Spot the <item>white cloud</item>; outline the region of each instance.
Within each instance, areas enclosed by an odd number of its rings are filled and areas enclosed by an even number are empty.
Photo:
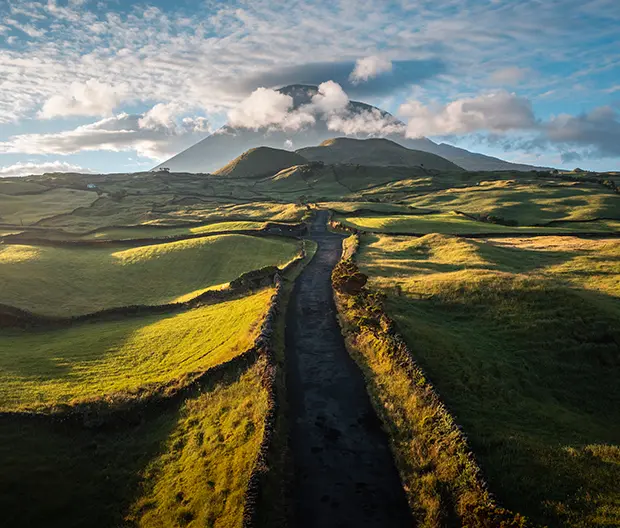
[[[547,2],[541,4],[538,0],[481,3],[465,0],[455,9],[456,1],[427,3],[419,11],[419,23],[413,24],[405,2],[365,2],[362,7],[348,2],[316,1],[310,6],[297,0],[276,6],[269,0],[246,2],[197,2],[191,15],[181,7],[169,7],[165,12],[151,7],[146,18],[141,4],[118,13],[101,11],[102,2],[87,2],[77,8],[70,2],[28,2],[30,35],[20,34],[20,40],[34,39],[31,45],[0,50],[0,123],[29,117],[53,96],[65,96],[73,82],[84,84],[94,78],[115,87],[127,83],[127,93],[141,101],[181,101],[209,112],[230,110],[246,95],[240,89],[245,79],[263,71],[305,64],[310,60],[317,63],[361,57],[355,75],[362,79],[388,67],[386,59],[368,58],[368,49],[388,49],[392,60],[437,58],[450,61],[450,77],[429,87],[439,97],[448,96],[459,78],[473,86],[488,79],[481,66],[510,57],[518,64],[526,64],[531,57],[540,58],[540,48],[554,62],[572,58],[583,68],[596,66],[601,56],[593,51],[576,57],[575,50],[581,50],[588,39],[610,40],[609,51],[617,40],[617,26],[608,21],[617,12],[615,0]],[[22,24],[22,15],[10,15],[10,6],[18,2],[0,2],[3,26],[8,18]],[[582,32],[584,18],[596,16],[596,33]],[[576,13],[575,17],[557,16],[568,12]],[[581,30],[579,39],[572,38],[577,32]],[[556,87],[547,85],[541,92]]]
[[[0,177],[19,177],[31,175],[38,175],[50,172],[69,172],[88,173],[92,171],[78,165],[57,160],[52,162],[44,162],[40,163],[32,162],[21,162],[8,166],[0,167]]]
[[[331,130],[353,135],[363,134],[368,135],[377,135],[404,132],[404,125],[391,116],[383,114],[377,110],[351,111],[349,97],[338,83],[330,80],[319,85],[317,93],[313,95],[309,103],[296,107],[292,97],[267,88],[258,88],[236,108],[229,112],[229,124],[235,127],[257,129],[262,127],[293,132],[321,121]]]
[[[139,155],[156,160],[163,160],[194,144],[210,132],[210,127],[205,117],[182,117],[174,112],[180,106],[158,104],[143,115],[131,115],[123,113],[63,132],[46,134],[25,134],[12,137],[8,140],[0,143],[0,153],[49,154],[66,155],[84,151],[128,151],[135,150]]]
[[[331,116],[327,121],[327,125],[330,130],[342,132],[347,135],[356,135],[383,136],[391,134],[402,134],[406,131],[406,126],[392,116],[384,114],[377,109],[372,109],[359,112],[348,112],[344,114]]]
[[[318,86],[318,93],[313,96],[310,111],[325,114],[336,114],[345,110],[349,102],[349,98],[340,85],[333,81],[330,80],[322,83]]]
[[[508,67],[497,70],[489,76],[489,81],[493,84],[505,86],[518,84],[533,72],[528,68],[523,68],[512,66],[513,67]]]
[[[54,95],[45,102],[42,109],[39,113],[40,117],[47,118],[71,116],[102,116],[111,115],[116,106],[121,102],[125,87],[121,86],[116,88],[108,84],[100,82],[94,78],[83,83],[73,82],[66,95]]]
[[[468,133],[478,131],[503,132],[516,129],[530,129],[535,127],[536,122],[530,102],[526,99],[505,91],[494,92],[476,97],[460,99],[441,106],[427,106],[418,101],[410,101],[402,105],[399,110],[402,115],[408,118],[407,137],[419,137],[427,135],[444,135]]]
[[[390,72],[392,69],[392,63],[389,59],[375,55],[357,60],[354,68],[350,76],[350,80],[355,83],[363,82],[376,77],[383,73]]]
[[[235,127],[257,129],[263,127],[280,128],[286,130],[296,130],[315,122],[313,115],[303,112],[293,111],[293,97],[271,89],[262,87],[257,89],[228,114],[230,124]]]

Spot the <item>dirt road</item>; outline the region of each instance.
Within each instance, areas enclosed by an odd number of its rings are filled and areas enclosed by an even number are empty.
[[[313,225],[310,236],[319,246],[316,255],[297,280],[287,315],[286,347],[288,370],[288,388],[291,407],[292,447],[296,478],[292,492],[296,516],[294,527],[411,527],[412,520],[401,484],[388,445],[388,440],[372,407],[364,385],[362,373],[347,353],[336,317],[330,280],[331,271],[340,257],[342,236],[325,231],[327,212],[320,212]]]

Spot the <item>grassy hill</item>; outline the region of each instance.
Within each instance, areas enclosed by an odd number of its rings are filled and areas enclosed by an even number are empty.
[[[243,273],[269,265],[281,266],[297,256],[298,246],[296,241],[230,234],[131,248],[116,247],[94,248],[68,248],[19,245],[0,245],[0,303],[46,315],[64,316],[88,313],[112,307],[140,304],[154,305],[188,300],[209,288],[226,284]]]
[[[544,232],[552,234],[583,232],[620,232],[620,221],[571,222],[563,224],[555,224],[551,227],[519,226],[511,226],[494,223],[478,221],[464,215],[453,212],[448,212],[439,214],[399,215],[336,216],[333,219],[353,228],[377,233],[424,234],[436,233],[455,234],[532,233],[539,233]]]
[[[457,170],[463,170],[461,167],[437,155],[421,151],[409,149],[387,139],[374,138],[363,140],[342,137],[327,140],[316,147],[307,147],[295,151],[310,161],[320,161],[331,164],[353,164],[375,166],[404,166],[446,171]]]
[[[221,528],[242,526],[245,503],[244,496],[263,436],[268,397],[262,381],[266,367],[260,361],[246,370],[217,377],[178,405],[161,408],[136,422],[121,423],[114,427],[93,429],[41,420],[16,421],[0,420],[0,458],[2,465],[0,476],[0,505],[5,526],[42,526],[64,528],[127,526],[139,526],[147,528],[196,524]]]
[[[24,410],[96,399],[120,393],[131,394],[141,390],[153,390],[156,386],[175,381],[180,384],[191,379],[190,373],[196,374],[236,356],[251,347],[273,294],[273,289],[267,289],[244,298],[198,308],[178,314],[128,318],[124,320],[80,324],[66,329],[36,331],[5,329],[0,334],[0,410]]]
[[[223,167],[213,173],[215,175],[230,178],[248,178],[275,174],[281,170],[295,165],[299,165],[307,163],[306,159],[297,153],[268,147],[258,147],[249,150],[233,160]]]
[[[416,239],[381,236],[365,236],[359,258],[362,271],[369,274],[372,286],[387,295],[386,307],[406,339],[414,355],[465,432],[493,492],[504,505],[549,526],[612,526],[618,520],[620,497],[613,483],[620,479],[620,413],[619,357],[620,329],[620,250],[615,240],[596,241],[562,237],[485,241],[462,240],[435,234]]]
[[[414,197],[406,201],[410,205],[421,208],[434,209],[443,211],[456,210],[472,214],[484,212],[508,220],[515,220],[521,225],[530,225],[560,220],[582,221],[597,218],[607,218],[620,219],[620,196],[603,187],[587,184],[548,182],[532,182],[513,180],[483,182],[476,186],[448,189]]]
[[[21,195],[14,195],[0,194],[0,223],[4,224],[25,225],[31,225],[45,218],[65,213],[69,213],[77,208],[90,206],[97,198],[96,192],[59,188],[37,194]]]

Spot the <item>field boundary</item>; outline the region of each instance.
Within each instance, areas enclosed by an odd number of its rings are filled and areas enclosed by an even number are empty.
[[[257,336],[250,348],[229,360],[202,371],[190,372],[182,377],[156,386],[142,389],[134,393],[112,393],[96,399],[84,401],[74,404],[51,405],[38,411],[0,411],[0,419],[20,417],[26,419],[47,419],[78,422],[87,427],[99,427],[108,423],[125,422],[141,412],[144,407],[165,401],[171,401],[175,398],[185,395],[198,386],[207,378],[223,370],[237,366],[251,365],[264,353],[273,332],[274,309],[279,297],[281,278],[279,272],[273,276],[271,284],[276,286]]]
[[[291,238],[300,238],[306,233],[306,227],[304,223],[292,224],[280,224],[267,222],[265,227],[254,230],[250,229],[238,230],[225,230],[202,233],[190,233],[157,238],[137,238],[94,240],[72,239],[53,239],[29,236],[25,232],[17,234],[0,237],[0,243],[58,247],[100,247],[156,245],[184,240],[203,238],[232,234],[260,237],[272,237],[277,236]],[[84,236],[109,229],[136,229],[136,226],[116,226],[82,234],[78,236]],[[181,226],[164,226],[168,229]],[[154,226],[143,226],[152,228]],[[59,230],[54,232],[61,233]]]
[[[420,366],[415,362],[414,355],[397,328],[395,323],[385,312],[380,295],[363,286],[365,280],[354,261],[360,242],[358,234],[343,240],[343,255],[332,276],[338,316],[347,348],[363,372],[372,403],[389,433],[391,448],[413,512],[422,526],[455,525],[478,527],[525,527],[530,525],[525,518],[498,506],[488,489],[481,470],[463,432]],[[416,411],[424,415],[423,421],[418,416],[409,416],[408,431],[400,430],[395,422],[407,421],[407,416],[415,414],[413,410],[405,407],[398,409],[398,403],[381,384],[381,377],[388,374],[374,372],[371,362],[375,356],[381,356],[383,366],[388,365],[392,375],[397,374],[406,380],[408,401],[415,401]],[[436,468],[457,471],[453,479],[459,483],[438,479],[434,485],[424,484]],[[417,451],[413,453],[407,442],[415,437]],[[354,289],[341,288],[342,278]],[[418,452],[423,452],[427,458],[420,461],[416,459]]]
[[[305,258],[305,251],[302,243],[297,255],[282,267],[270,266],[247,272],[229,282],[229,286],[218,290],[209,290],[193,298],[183,302],[161,304],[157,305],[131,305],[108,308],[90,313],[64,317],[42,315],[9,305],[0,303],[0,328],[21,327],[19,328],[48,327],[53,328],[66,327],[81,323],[112,320],[120,318],[171,313],[237,299],[274,282],[276,276],[285,273],[299,262]]]
[[[477,233],[444,233],[459,238],[502,238],[525,237],[539,237],[560,236],[590,238],[620,238],[620,232],[616,231],[608,231],[558,232],[530,231],[526,232],[516,231],[512,232],[506,231],[497,231],[499,232]],[[409,237],[413,237],[417,238],[425,236],[432,233],[401,232],[365,230],[353,227],[336,220],[330,220],[329,227],[336,231],[347,233],[354,235],[366,235],[364,234]]]

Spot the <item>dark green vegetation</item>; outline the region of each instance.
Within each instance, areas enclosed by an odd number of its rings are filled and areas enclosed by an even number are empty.
[[[620,199],[617,175],[533,172],[472,172],[431,166],[437,159],[382,142],[336,141],[308,150],[306,159],[287,151],[255,149],[213,174],[152,173],[103,175],[56,174],[0,181],[0,303],[59,318],[133,304],[150,305],[189,301],[209,289],[222,289],[243,273],[269,266],[283,266],[300,253],[301,241],[286,234],[292,225],[300,230],[316,208],[332,209],[334,225],[363,231],[357,262],[370,281],[362,294],[363,275],[340,300],[349,345],[364,374],[377,411],[390,435],[394,454],[414,512],[421,525],[519,526],[522,513],[535,522],[556,526],[620,526],[619,386],[620,347]],[[260,495],[262,526],[283,526],[287,517],[287,487],[293,484],[287,451],[287,408],[284,373],[284,319],[276,316],[273,351],[244,355],[253,345],[271,301],[274,285],[265,283],[226,300],[193,307],[157,308],[159,313],[120,314],[70,326],[0,327],[0,505],[6,526],[242,526],[249,478],[259,457],[270,409],[269,391],[277,393],[280,405]],[[392,319],[405,338],[414,358],[394,355]],[[297,268],[284,281],[283,292],[290,292]],[[436,234],[400,238],[389,233]],[[499,238],[455,238],[470,234]],[[276,365],[275,388],[268,373]],[[584,238],[559,236],[579,232]]]
[[[265,147],[259,147],[250,150],[233,160],[225,166],[214,172],[215,175],[224,177],[235,178],[254,178],[262,176],[270,176],[278,172],[283,169],[296,165],[302,165],[307,163],[307,159],[298,154],[289,151]]]
[[[493,491],[504,505],[548,525],[591,526],[612,526],[618,524],[620,495],[614,483],[620,479],[620,385],[617,380],[620,374],[620,247],[615,240],[596,241],[562,237],[487,241],[461,240],[437,234],[415,239],[372,237],[364,238],[359,259],[361,270],[369,274],[371,286],[387,294],[386,308],[409,343],[414,356],[465,431]]]
[[[427,152],[406,148],[392,141],[385,139],[376,139],[360,140],[342,137],[324,141],[317,147],[308,147],[300,149],[296,152],[310,161],[319,161],[327,163],[351,164],[373,166],[396,166],[419,167],[429,170],[448,171],[462,171],[461,167],[437,155]]]

